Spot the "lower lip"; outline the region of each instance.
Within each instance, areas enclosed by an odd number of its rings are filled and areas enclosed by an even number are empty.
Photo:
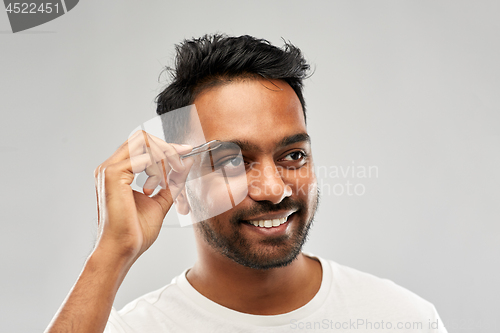
[[[254,226],[254,225],[247,222],[241,223],[252,231],[261,233],[263,235],[268,235],[266,236],[284,234],[286,231],[288,226],[292,221],[295,215],[296,214],[292,214],[287,218],[286,222],[275,227],[262,227]]]

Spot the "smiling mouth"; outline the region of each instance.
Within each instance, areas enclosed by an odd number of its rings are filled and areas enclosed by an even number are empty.
[[[287,222],[289,216],[286,216],[286,217],[275,219],[264,220],[244,221],[247,223],[254,226],[262,228],[268,228],[277,227]]]

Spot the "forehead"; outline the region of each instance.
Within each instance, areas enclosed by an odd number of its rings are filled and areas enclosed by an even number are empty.
[[[307,132],[301,104],[293,89],[285,82],[280,80],[246,79],[207,89],[200,93],[195,100],[195,104],[206,141],[217,139],[223,141],[232,141],[236,140],[249,142],[263,149],[270,148],[279,142],[285,137]]]

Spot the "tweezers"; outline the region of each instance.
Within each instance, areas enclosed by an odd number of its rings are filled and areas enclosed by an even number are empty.
[[[222,143],[218,140],[214,140],[207,142],[198,146],[194,147],[190,153],[183,155],[180,156],[181,160],[182,159],[199,154],[204,152],[208,152],[216,149],[220,147]]]

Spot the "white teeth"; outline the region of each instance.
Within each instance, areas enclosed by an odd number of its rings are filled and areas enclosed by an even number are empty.
[[[258,220],[250,221],[248,222],[254,225],[254,226],[263,227],[269,228],[278,226],[286,222],[288,218],[289,217],[284,217],[284,218],[268,220]]]

